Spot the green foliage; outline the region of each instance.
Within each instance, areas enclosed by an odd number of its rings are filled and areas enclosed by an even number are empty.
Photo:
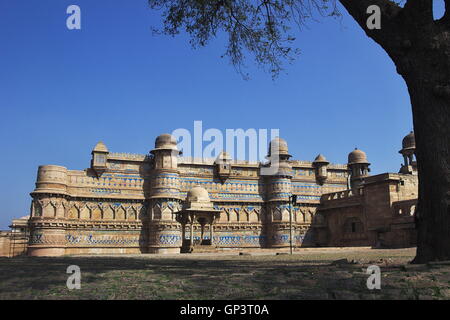
[[[200,47],[205,45],[221,31],[228,35],[228,42],[224,56],[228,56],[233,66],[245,77],[244,70],[246,53],[253,55],[258,66],[268,69],[272,76],[276,77],[282,69],[283,61],[291,62],[299,53],[299,49],[293,47],[295,38],[291,33],[292,26],[302,27],[310,20],[315,19],[316,16],[324,17],[331,16],[336,17],[340,16],[335,0],[234,0],[149,0],[150,8],[162,11],[163,23],[163,29],[154,31],[173,36],[184,30],[190,35],[192,47]]]

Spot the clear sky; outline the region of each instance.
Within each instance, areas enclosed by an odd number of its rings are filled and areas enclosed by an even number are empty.
[[[386,53],[368,38],[345,11],[342,24],[331,19],[311,24],[308,30],[297,33],[298,45],[303,52],[293,65],[286,65],[286,72],[273,82],[269,74],[249,65],[251,80],[243,80],[226,59],[219,58],[224,51],[224,42],[219,39],[202,49],[192,50],[185,35],[174,38],[152,35],[151,27],[160,25],[160,13],[149,10],[146,0],[123,1],[91,0],[0,0],[0,107],[1,156],[0,203],[0,229],[6,229],[12,218],[28,214],[38,166],[44,164],[58,164],[75,170],[89,167],[90,153],[97,141],[103,140],[112,152],[146,153],[152,148],[157,135],[179,128],[193,129],[193,120],[202,120],[204,128],[230,129],[243,128],[280,129],[280,135],[288,141],[291,154],[297,159],[312,160],[318,153],[322,153],[333,163],[345,163],[348,153],[356,147],[366,151],[374,174],[388,171],[397,172],[402,161],[398,153],[402,139],[412,128],[411,107],[406,87]],[[71,3],[81,7],[81,30],[68,30],[66,26],[66,9]]]

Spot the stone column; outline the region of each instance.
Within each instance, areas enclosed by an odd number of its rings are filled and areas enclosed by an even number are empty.
[[[211,223],[210,226],[210,241],[211,245],[213,245],[214,229],[213,223]]]
[[[186,236],[185,231],[186,224],[182,224],[182,243],[186,240]]]
[[[191,214],[191,218],[190,233],[190,248],[193,249],[194,245],[194,234],[193,230],[194,222],[193,216]]]

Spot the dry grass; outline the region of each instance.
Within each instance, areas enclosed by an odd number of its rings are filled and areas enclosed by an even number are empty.
[[[0,299],[450,299],[450,265],[415,266],[403,266],[414,257],[415,249],[384,250],[362,249],[312,249],[298,251],[293,255],[276,255],[269,250],[262,254],[254,253],[250,256],[240,256],[235,253],[160,256],[162,255],[105,256],[43,258],[23,257],[11,259],[0,257]],[[368,290],[366,286],[367,276],[366,269],[371,263],[381,266],[382,274],[381,290]],[[81,290],[68,290],[66,286],[67,275],[66,270],[69,265],[78,265],[82,269]],[[331,262],[344,258],[355,260],[355,264],[336,265]]]

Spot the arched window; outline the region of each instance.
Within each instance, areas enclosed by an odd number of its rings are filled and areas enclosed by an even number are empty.
[[[37,202],[35,202],[34,211],[34,216],[39,217],[43,216],[42,215],[42,209],[41,205]]]

